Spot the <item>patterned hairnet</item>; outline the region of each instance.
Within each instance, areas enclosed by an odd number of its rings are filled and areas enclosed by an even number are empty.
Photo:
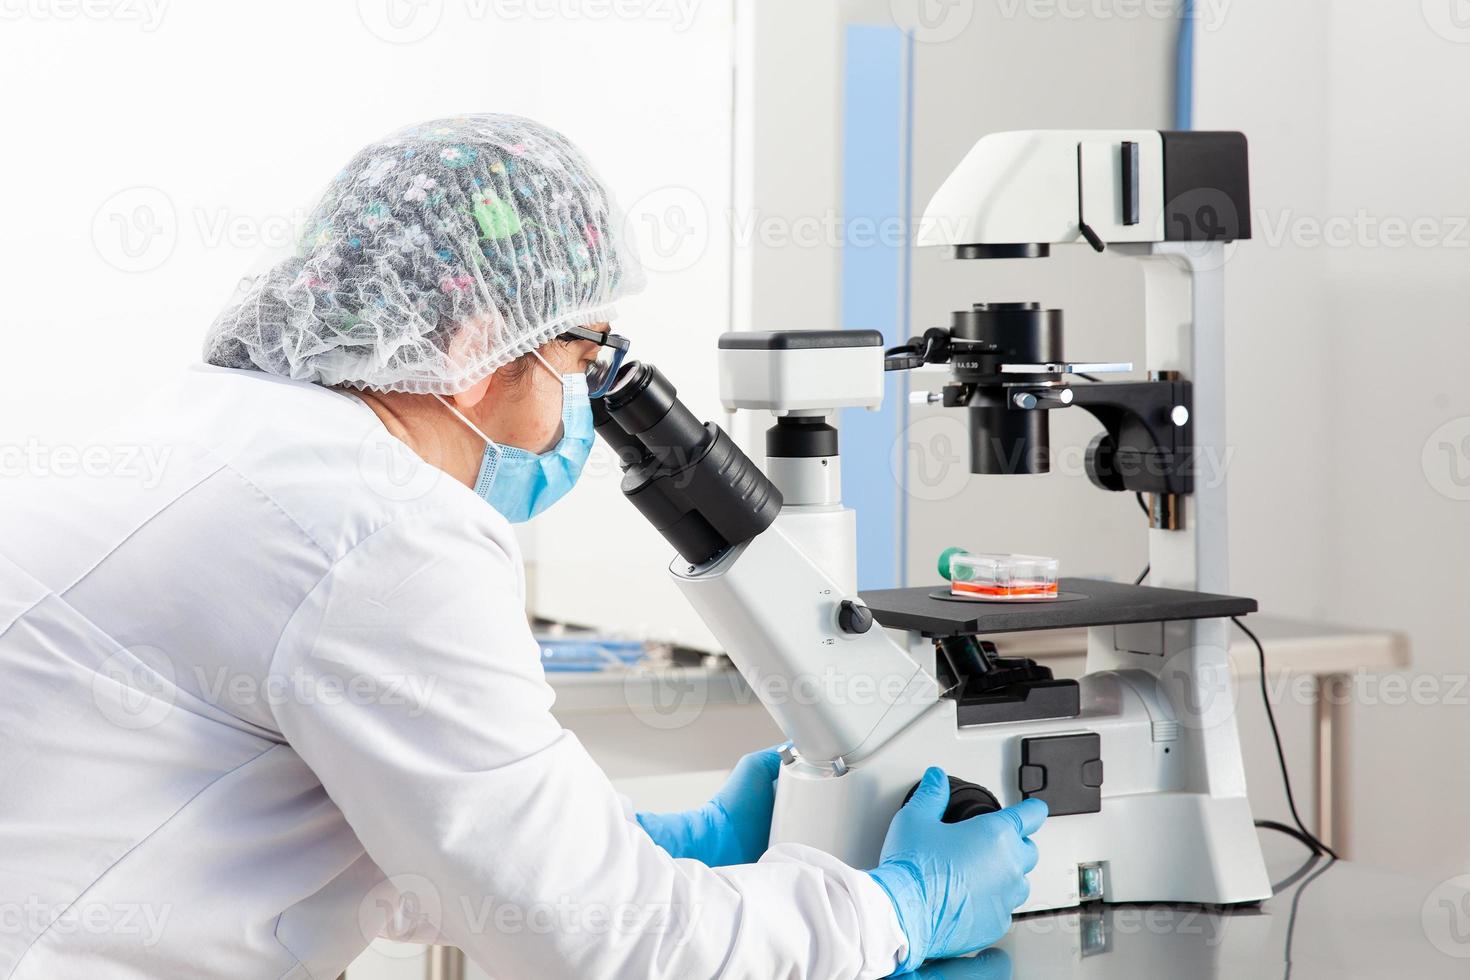
[[[577,149],[560,134],[530,120],[506,114],[458,116],[409,127],[363,149],[333,181],[308,219],[297,253],[243,284],[208,332],[204,358],[213,365],[254,369],[299,380],[385,391],[450,394],[462,391],[571,326],[608,321],[616,300],[643,288],[643,274],[611,198]]]

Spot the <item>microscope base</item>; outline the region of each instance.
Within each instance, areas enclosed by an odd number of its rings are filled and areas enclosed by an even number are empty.
[[[1261,901],[1271,894],[1248,802],[1244,796],[1214,796],[1198,784],[1202,774],[1193,732],[1170,718],[1151,675],[1138,671],[1106,671],[1083,677],[1083,712],[1076,718],[959,727],[953,701],[943,701],[882,747],[837,776],[830,766],[812,766],[799,759],[781,768],[771,843],[799,843],[817,847],[860,869],[875,867],[890,819],[927,766],[938,765],[953,775],[987,787],[1004,806],[1021,800],[1021,769],[1029,742],[1063,735],[1095,735],[1101,748],[1100,788],[1064,786],[1072,773],[1046,774],[1052,801],[1093,793],[1096,812],[1081,812],[1063,804],[1034,837],[1041,859],[1030,876],[1031,896],[1018,912],[1074,907],[1086,901],[1233,904]]]

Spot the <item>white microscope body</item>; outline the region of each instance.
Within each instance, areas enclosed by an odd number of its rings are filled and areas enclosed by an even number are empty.
[[[726,335],[721,342],[721,396],[727,409],[773,411],[765,472],[782,497],[779,513],[762,530],[703,561],[676,560],[670,569],[678,585],[793,744],[779,778],[772,841],[814,845],[861,869],[875,866],[891,818],[928,765],[986,788],[1003,807],[1033,794],[1047,800],[1054,814],[1034,837],[1040,856],[1024,911],[1071,907],[1085,901],[1243,903],[1271,894],[1247,799],[1231,693],[1225,617],[1255,605],[1226,596],[1226,486],[1218,479],[1157,484],[1150,549],[1152,589],[1064,579],[1085,601],[1026,607],[949,604],[915,589],[858,596],[855,586],[855,521],[841,502],[836,433],[824,424],[827,412],[882,403],[884,356],[881,336],[869,330]],[[1075,387],[1078,404],[1134,395],[1165,400],[1161,413],[1095,410],[1119,444],[1188,466],[1168,449],[1182,438],[1192,456],[1225,450],[1221,268],[1225,241],[1244,236],[1244,140],[1236,134],[1165,134],[1143,131],[1032,131],[984,137],[936,194],[924,217],[919,244],[953,246],[965,258],[1044,256],[1052,245],[1085,242],[1144,258],[1149,384]],[[1077,682],[1047,682],[1012,697],[974,696],[945,651],[971,634],[1053,626],[1058,617],[1089,628],[1086,675]],[[1037,422],[1004,412],[1071,406],[1069,374],[1088,369],[1068,363],[1015,363],[1016,351],[962,333],[957,313],[953,369],[974,383],[956,385],[952,404],[1003,427]],[[1059,343],[1059,311],[1017,313],[1029,323],[1054,312]],[[1038,616],[1034,627],[1010,613]]]

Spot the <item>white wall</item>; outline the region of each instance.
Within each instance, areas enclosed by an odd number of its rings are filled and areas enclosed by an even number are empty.
[[[679,37],[699,38],[729,18],[719,3],[700,3],[694,22],[664,19],[548,21],[531,17],[495,21],[484,4],[429,3],[399,32],[385,26],[380,3],[334,6],[267,0],[246,5],[158,3],[163,5],[156,25],[123,18],[143,5],[116,3],[116,18],[49,15],[77,5],[35,5],[7,15],[0,41],[7,154],[0,161],[0,176],[11,189],[0,255],[9,288],[0,316],[9,382],[0,389],[0,436],[57,432],[90,424],[99,400],[115,407],[196,354],[204,330],[238,278],[259,257],[261,236],[286,242],[300,209],[359,145],[403,123],[446,113],[494,109],[527,113],[565,129],[606,171],[611,182],[633,198],[697,168],[708,108],[688,94],[703,68],[697,45],[670,58]],[[133,234],[134,258],[122,251],[119,224],[159,230],[149,239]]]
[[[1251,134],[1257,238],[1237,251],[1230,267],[1233,481],[1235,583],[1274,607],[1350,624],[1399,628],[1411,634],[1415,664],[1409,677],[1359,682],[1352,707],[1355,786],[1349,815],[1355,857],[1372,863],[1445,874],[1470,868],[1470,841],[1462,817],[1470,806],[1470,772],[1461,755],[1470,741],[1470,690],[1466,689],[1470,531],[1470,390],[1462,370],[1470,356],[1470,200],[1466,191],[1470,142],[1463,102],[1470,85],[1470,30],[1451,20],[1452,0],[1388,4],[1364,0],[1316,0],[1291,4],[1236,0],[1221,28],[1200,38],[1199,125],[1240,128]]]
[[[9,195],[0,259],[9,286],[0,316],[8,383],[0,387],[0,443],[24,445],[28,439],[85,443],[88,430],[197,356],[204,331],[241,276],[292,242],[306,205],[360,145],[405,123],[462,111],[516,111],[558,126],[583,147],[629,210],[650,267],[650,290],[625,304],[619,328],[636,337],[637,351],[684,379],[713,373],[713,338],[729,320],[729,260],[726,237],[709,231],[728,203],[730,184],[732,20],[730,0],[592,4],[586,17],[546,17],[567,4],[376,0],[335,6],[270,0],[246,5],[156,2],[156,22],[127,19],[147,5],[100,0],[101,17],[48,15],[66,5],[7,5],[0,42],[7,152],[0,167]],[[551,614],[594,622],[619,600],[618,583],[662,583],[666,548],[634,513],[614,499],[615,467],[602,456],[591,480],[527,539],[533,552],[551,558],[533,579]],[[612,554],[628,555],[630,573],[608,591],[564,588],[584,565],[559,558],[594,536]],[[710,390],[684,393],[697,410],[712,415],[719,408]],[[697,622],[667,585],[670,616],[687,626]],[[610,8],[643,16],[609,16]]]
[[[1416,674],[1432,678],[1438,691],[1419,705],[1364,693],[1353,746],[1363,764],[1353,805],[1363,858],[1448,872],[1470,870],[1470,837],[1460,816],[1470,810],[1470,770],[1457,751],[1470,744],[1470,654],[1470,388],[1463,371],[1470,358],[1470,141],[1464,101],[1470,90],[1470,30],[1445,20],[1452,3],[1426,3],[1437,34],[1408,7],[1357,1],[1333,5],[1328,214],[1351,215],[1362,209],[1381,218],[1424,224],[1427,244],[1396,247],[1387,226],[1347,249],[1328,249],[1324,349],[1332,399],[1329,551],[1332,615],[1348,621],[1385,621],[1409,630],[1415,643]],[[1423,820],[1412,834],[1395,828],[1409,802]]]

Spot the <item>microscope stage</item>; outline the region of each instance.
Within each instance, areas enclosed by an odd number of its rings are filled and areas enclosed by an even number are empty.
[[[1077,578],[1060,578],[1059,591],[1081,596],[1077,601],[1014,603],[954,602],[930,597],[935,586],[869,591],[860,594],[878,621],[884,627],[917,631],[929,636],[944,636],[1078,628],[1139,623],[1231,617],[1255,612],[1258,607],[1254,599]]]

